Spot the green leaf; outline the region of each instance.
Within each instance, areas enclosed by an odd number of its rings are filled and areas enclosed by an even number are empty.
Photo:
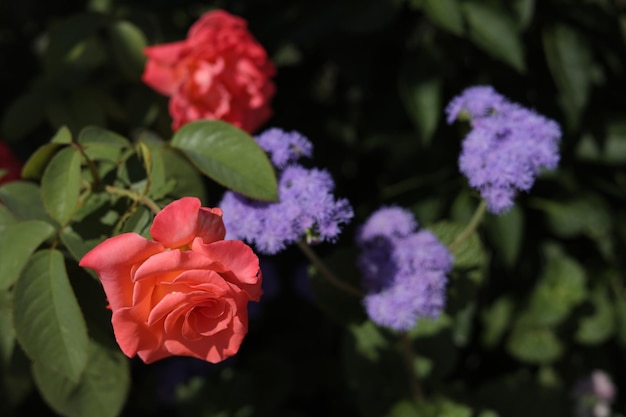
[[[453,253],[454,257],[454,268],[467,269],[482,267],[486,264],[487,257],[481,241],[477,233],[473,232]],[[428,226],[428,229],[434,233],[444,245],[449,246],[464,230],[466,225],[458,223],[446,221],[442,221]]]
[[[22,169],[21,176],[24,179],[40,180],[47,165],[58,150],[64,146],[64,145],[57,143],[47,143],[38,148],[25,163]]]
[[[468,23],[469,29],[469,37],[476,45],[503,62],[511,66],[519,72],[525,72],[524,48],[515,24],[511,17],[507,15],[504,10],[483,2],[470,1],[462,4],[462,8]]]
[[[4,290],[0,290],[0,369],[5,369],[9,363],[13,354],[15,343],[15,335],[14,331],[12,307],[13,305],[11,292]]]
[[[39,220],[29,220],[9,226],[0,236],[0,290],[6,290],[16,282],[22,270],[26,265],[33,252],[47,239],[52,236],[54,232],[54,228],[49,224]]]
[[[608,340],[613,334],[615,327],[613,309],[605,287],[601,286],[597,286],[593,291],[590,298],[594,309],[593,314],[581,319],[575,337],[578,342],[585,345],[598,345]]]
[[[115,21],[108,28],[113,55],[117,64],[124,74],[131,79],[139,80],[144,68],[146,57],[142,50],[148,45],[146,39],[143,33],[138,28],[128,21]]]
[[[421,79],[417,80],[409,74],[406,74],[400,81],[400,87],[402,96],[408,113],[418,130],[422,143],[426,145],[430,143],[439,122],[441,113],[441,80],[437,78]]]
[[[111,351],[92,341],[89,346],[89,358],[84,371],[79,380],[75,381],[41,363],[33,363],[33,373],[36,384],[46,402],[59,414],[69,417],[114,417],[120,415],[130,387],[130,374],[126,358],[118,352]]]
[[[551,329],[543,326],[538,326],[533,324],[533,319],[529,319],[523,314],[516,322],[507,343],[507,348],[510,354],[518,359],[528,363],[537,364],[545,364],[553,362],[562,355],[563,347],[559,339]]]
[[[535,9],[535,0],[514,0],[511,2],[511,6],[517,18],[518,25],[517,25],[520,30],[524,30],[529,26],[532,21]]]
[[[568,25],[558,24],[545,30],[543,34],[543,40],[545,55],[549,69],[561,95],[561,104],[566,112],[570,126],[577,127],[580,114],[587,103],[591,89],[593,66],[593,53],[586,37]]]
[[[504,264],[510,268],[514,266],[517,262],[523,240],[524,224],[524,215],[522,210],[516,204],[510,211],[502,215],[496,216],[488,216],[487,229],[489,233],[489,238],[493,243],[494,248],[500,256]]]
[[[65,227],[62,231],[59,236],[61,241],[65,247],[76,261],[79,262],[82,258],[92,247],[85,243],[82,237],[77,233],[69,227]]]
[[[449,31],[454,34],[461,36],[464,32],[464,23],[460,3],[456,0],[424,0],[423,9],[427,16],[436,24],[444,29]]]
[[[617,166],[626,164],[626,123],[620,120],[613,120],[607,123],[605,136],[596,142],[590,134],[583,135],[576,148],[576,155],[581,161],[599,163],[611,166]]]
[[[278,197],[277,190],[276,176],[272,165],[264,152],[246,132],[222,121],[212,120],[203,120],[187,124],[177,131],[172,139],[172,146],[182,151],[201,172],[226,187],[251,198],[267,201],[276,201]]]
[[[17,221],[16,219],[6,206],[0,204],[0,239],[5,232],[5,231]]]
[[[0,186],[0,200],[18,220],[42,220],[47,222],[53,224],[54,222],[47,213],[43,206],[40,188],[34,183],[22,181],[14,181]]]
[[[52,159],[44,172],[41,183],[41,189],[44,206],[50,215],[62,225],[68,224],[77,207],[81,183],[81,163],[82,157],[79,151],[73,147],[66,147],[57,153]]]
[[[78,136],[78,143],[83,146],[88,157],[94,160],[106,160],[117,164],[120,160],[123,151],[132,147],[131,143],[125,138],[115,133],[99,127],[90,126],[81,130]]]
[[[51,143],[63,144],[68,145],[72,143],[72,136],[70,130],[65,126],[60,127],[55,135],[51,140]]]
[[[7,140],[13,140],[21,138],[33,132],[44,120],[44,112],[46,97],[40,92],[36,91],[24,94],[18,97],[8,108],[5,112],[2,118],[2,127],[3,137]]]
[[[547,254],[547,264],[529,300],[528,312],[536,318],[536,323],[546,326],[554,326],[565,320],[572,309],[583,301],[586,296],[586,277],[585,272],[578,262],[564,254],[557,246],[548,246],[546,250]]]
[[[16,284],[14,294],[14,322],[17,339],[24,350],[31,359],[59,372],[70,380],[78,382],[87,364],[88,339],[86,326],[66,272],[63,255],[58,250],[42,250],[33,255]]]
[[[483,325],[482,338],[483,345],[488,348],[494,347],[501,339],[511,322],[511,318],[513,311],[514,305],[511,299],[507,297],[501,297],[495,301],[492,305],[484,309],[481,315]]]

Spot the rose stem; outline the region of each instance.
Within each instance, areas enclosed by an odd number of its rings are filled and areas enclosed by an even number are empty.
[[[414,353],[411,347],[410,340],[406,332],[400,333],[400,339],[408,373],[409,384],[414,401],[419,405],[424,402],[424,396],[420,384],[419,376],[415,368],[414,359]]]

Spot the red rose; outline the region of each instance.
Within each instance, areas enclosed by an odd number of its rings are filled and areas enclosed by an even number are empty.
[[[4,142],[0,142],[0,171],[3,171],[0,175],[0,185],[9,182],[19,180],[21,177],[22,164],[13,154],[11,150]]]
[[[155,218],[150,231],[153,241],[134,233],[126,233],[107,239],[89,252],[81,259],[80,266],[94,269],[100,278],[112,311],[112,324],[116,339],[122,351],[130,358],[137,354],[146,364],[169,356],[192,356],[216,363],[236,354],[248,329],[247,301],[259,301],[261,294],[261,274],[258,259],[249,246],[238,240],[223,240],[225,233],[221,209],[201,207],[200,199],[185,197],[166,206]]]
[[[157,91],[170,97],[169,110],[173,120],[172,127],[175,131],[188,122],[200,119],[219,119],[233,124],[250,133],[259,128],[271,115],[269,103],[275,92],[275,87],[270,78],[275,75],[275,69],[265,50],[253,37],[247,29],[246,21],[221,10],[207,12],[190,28],[187,39],[183,41],[148,47],[144,51],[148,58],[142,80]]]

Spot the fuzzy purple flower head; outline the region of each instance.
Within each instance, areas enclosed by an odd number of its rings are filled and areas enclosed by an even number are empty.
[[[226,192],[218,206],[225,212],[223,217],[227,233],[226,239],[239,239],[255,245],[258,251],[265,254],[276,254],[305,235],[309,243],[336,240],[341,231],[341,226],[349,222],[353,216],[353,211],[347,199],[336,199],[333,194],[335,184],[328,171],[314,168],[306,168],[296,163],[301,156],[311,157],[313,146],[308,140],[297,132],[287,132],[273,127],[255,138],[260,147],[266,151],[276,168],[281,170],[278,179],[278,191],[279,201],[270,203],[253,200],[231,191]]]
[[[417,231],[417,223],[411,213],[403,208],[393,206],[381,208],[372,214],[357,232],[357,243],[361,250],[358,265],[363,275],[363,284],[366,294],[364,302],[368,316],[377,324],[399,331],[405,331],[413,327],[419,317],[435,318],[440,314],[445,305],[446,274],[452,269],[453,256],[431,231],[425,230]]]
[[[452,100],[447,107],[447,120],[450,124],[460,116],[469,116],[472,129],[463,141],[459,164],[460,170],[468,178],[470,186],[477,189],[485,200],[489,211],[496,214],[503,214],[513,206],[515,197],[519,191],[529,191],[541,169],[555,169],[559,161],[559,151],[558,147],[562,131],[557,123],[506,99],[489,86],[478,86],[466,89],[463,93]]]

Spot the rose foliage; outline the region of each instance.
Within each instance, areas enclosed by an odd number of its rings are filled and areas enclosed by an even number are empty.
[[[430,417],[626,416],[626,59],[625,1],[534,0],[280,1],[93,1],[0,2],[0,52],[8,64],[1,68],[0,141],[0,416],[89,417],[245,417],[291,416]]]

